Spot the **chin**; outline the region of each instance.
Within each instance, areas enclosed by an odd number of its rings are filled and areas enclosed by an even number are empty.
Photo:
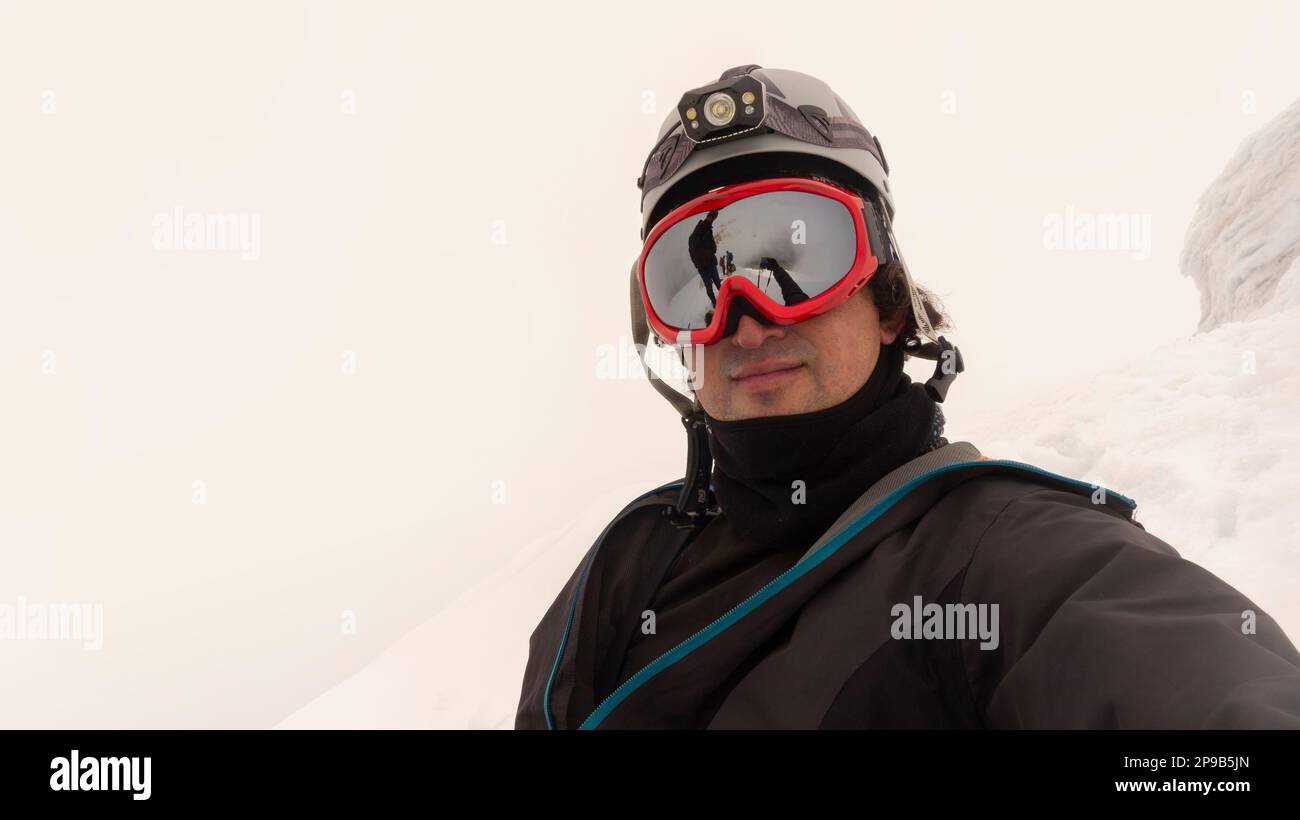
[[[791,415],[807,412],[810,404],[809,397],[779,392],[768,394],[760,394],[748,396],[733,405],[737,412],[735,420],[763,417]]]

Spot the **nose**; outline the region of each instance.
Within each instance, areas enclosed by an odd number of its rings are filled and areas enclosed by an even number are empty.
[[[769,338],[783,338],[785,330],[779,325],[765,325],[750,316],[746,315],[741,317],[731,340],[733,344],[739,347],[749,349],[758,348]]]

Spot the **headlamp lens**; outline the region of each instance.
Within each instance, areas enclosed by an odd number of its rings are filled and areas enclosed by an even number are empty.
[[[716,92],[707,98],[705,104],[705,116],[709,123],[716,127],[727,125],[734,117],[736,108],[735,101],[730,95],[723,92]]]

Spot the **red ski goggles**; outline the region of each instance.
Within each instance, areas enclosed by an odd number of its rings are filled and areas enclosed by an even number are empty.
[[[775,178],[720,187],[679,206],[659,221],[646,240],[638,262],[637,274],[650,326],[669,345],[709,345],[723,339],[735,298],[742,297],[773,324],[790,325],[835,309],[866,283],[889,253],[881,220],[872,204],[860,196],[830,184],[803,178]]]

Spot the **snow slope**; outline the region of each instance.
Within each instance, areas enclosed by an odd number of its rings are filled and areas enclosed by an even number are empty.
[[[1300,346],[1300,310],[1300,305],[1260,320],[1227,323],[1210,332],[1168,343],[1118,370],[1034,388],[1031,400],[962,425],[963,434],[988,455],[1025,461],[1122,492],[1138,501],[1136,517],[1147,530],[1239,589],[1280,622],[1294,642],[1300,644],[1300,540],[1295,529],[1296,501],[1300,496],[1300,436],[1296,409],[1300,404],[1300,372],[1294,357]]]
[[[1199,330],[1209,330],[1227,321],[1251,319],[1300,303],[1300,198],[1300,99],[1262,129],[1244,141],[1219,177],[1202,196],[1185,239],[1181,262],[1183,274],[1192,277],[1201,295],[1202,315]]]
[[[1294,359],[1300,343],[1300,101],[1246,142],[1202,198],[1187,237],[1182,266],[1202,291],[1201,333],[1136,355],[1129,365],[1103,373],[1075,373],[1056,382],[1031,383],[976,419],[950,419],[949,438],[970,440],[989,456],[1025,461],[1122,492],[1138,501],[1137,519],[1151,532],[1239,589],[1278,621],[1296,643],[1300,640],[1300,539],[1295,526],[1295,502],[1300,496],[1300,440],[1296,409],[1300,404],[1300,370]],[[511,563],[385,651],[376,661],[288,718],[281,727],[504,728],[511,727],[532,630],[605,524],[626,503],[654,485],[648,483],[612,490],[564,529],[531,542]]]
[[[564,528],[545,535],[524,546],[509,563],[450,604],[447,608],[406,635],[368,666],[285,720],[279,728],[512,728],[528,654],[529,636],[607,522],[632,499],[659,485],[652,483],[618,488],[599,498]]]

